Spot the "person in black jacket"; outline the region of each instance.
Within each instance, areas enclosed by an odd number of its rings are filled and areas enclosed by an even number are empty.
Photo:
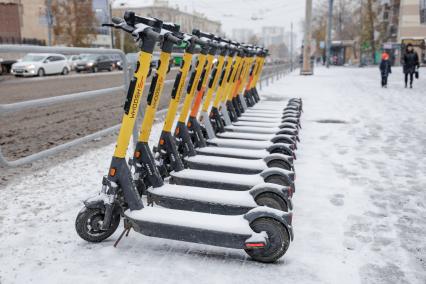
[[[391,64],[389,60],[389,55],[385,52],[383,52],[382,56],[382,60],[379,66],[381,73],[381,82],[382,88],[387,88],[387,83],[389,74],[391,74]]]
[[[410,88],[412,88],[413,82],[413,78],[414,74],[419,67],[419,59],[418,55],[414,50],[412,44],[408,44],[406,48],[406,51],[402,58],[403,67],[403,71],[405,75],[405,88],[407,88],[408,81],[408,77],[410,77]]]

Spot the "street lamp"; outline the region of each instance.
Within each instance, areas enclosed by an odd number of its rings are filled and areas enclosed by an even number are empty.
[[[329,0],[328,13],[328,19],[327,32],[326,51],[326,65],[328,69],[330,65],[331,47],[331,38],[332,30],[333,12],[333,4],[334,0]]]

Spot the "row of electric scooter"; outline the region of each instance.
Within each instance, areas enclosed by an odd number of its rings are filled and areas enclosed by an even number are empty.
[[[90,242],[100,242],[113,235],[123,218],[124,229],[116,244],[132,230],[148,236],[239,249],[244,249],[252,259],[263,262],[274,262],[285,254],[293,238],[292,217],[292,196],[295,191],[294,152],[297,148],[302,103],[301,99],[291,99],[282,106],[282,101],[261,102],[256,87],[264,66],[267,50],[256,46],[242,44],[196,30],[189,34],[178,31],[180,26],[157,19],[136,16],[133,12],[127,11],[123,19],[114,17],[111,24],[104,25],[125,31],[133,36],[140,50],[136,69],[130,83],[124,107],[124,114],[108,175],[104,177],[99,195],[86,200],[76,219],[76,230],[80,237]],[[148,144],[156,112],[162,93],[173,46],[185,43],[185,49],[182,66],[176,77],[158,145],[152,151]],[[147,78],[151,72],[153,75],[139,137],[132,157],[126,161],[126,155]],[[161,48],[160,59],[157,68],[150,70],[152,54],[156,45]],[[146,196],[146,201],[149,206],[145,207],[142,196]],[[183,103],[178,116],[182,97]]]

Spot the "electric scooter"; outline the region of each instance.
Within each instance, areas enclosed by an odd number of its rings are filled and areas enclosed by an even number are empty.
[[[172,30],[174,35],[181,37],[187,44],[183,57],[184,61],[180,71],[176,77],[165,121],[158,145],[154,150],[154,157],[150,152],[146,141],[138,143],[134,156],[130,164],[134,166],[135,185],[139,192],[148,194],[148,204],[154,203],[169,208],[202,212],[224,214],[242,214],[258,206],[266,206],[284,211],[292,210],[291,194],[292,188],[266,183],[260,183],[245,191],[236,191],[230,190],[226,187],[220,189],[216,188],[205,188],[164,183],[162,177],[168,176],[171,171],[178,172],[184,170],[184,165],[177,150],[175,139],[171,133],[186,77],[189,71],[196,44],[209,48],[208,42],[203,41],[192,35],[179,34],[176,29],[167,24],[163,24],[163,29]],[[157,80],[153,93],[159,94],[158,90],[162,90],[162,81]],[[149,103],[146,113],[153,117],[152,110],[157,107]],[[219,70],[224,60],[220,56],[218,66]],[[150,126],[144,130],[149,131]],[[145,137],[149,136],[145,131]],[[164,72],[159,69],[159,73]]]
[[[253,54],[248,48],[244,48],[246,55],[242,61],[241,67],[239,71],[239,75],[234,79],[233,87],[231,87],[232,91],[228,96],[228,99],[226,103],[226,107],[229,113],[230,117],[240,117],[246,115],[245,108],[243,107],[244,101],[240,99],[240,93],[247,80],[247,74],[252,62]],[[294,143],[294,140],[298,140],[297,131],[291,131],[288,129],[284,129],[274,134],[267,134],[265,133],[257,134],[256,129],[250,129],[252,130],[244,134],[244,129],[240,129],[240,127],[232,126],[234,129],[230,128],[226,129],[216,129],[216,136],[221,138],[238,139],[258,140],[258,141],[280,138],[288,138],[290,143]]]
[[[138,61],[138,65],[130,84],[122,122],[108,176],[104,177],[102,184],[102,189],[99,195],[85,201],[85,206],[79,213],[76,220],[76,230],[80,237],[89,242],[100,242],[111,236],[116,231],[122,215],[125,229],[119,239],[133,228],[137,232],[149,236],[245,250],[254,260],[265,262],[274,262],[285,254],[293,237],[293,233],[291,225],[291,214],[270,208],[264,207],[255,208],[243,215],[228,216],[144,206],[141,198],[133,183],[130,171],[125,159],[126,151],[129,143],[149,68],[155,44],[162,39],[161,30],[162,22],[156,19],[137,17],[132,12],[126,12],[124,19],[113,18],[113,23],[108,25],[125,31],[132,34],[136,39],[141,50]],[[179,43],[179,39],[170,35],[164,36],[167,42]]]
[[[189,186],[215,188],[223,188],[231,190],[249,190],[257,185],[265,183],[273,183],[294,188],[294,173],[292,172],[277,168],[268,168],[257,174],[240,174],[224,172],[218,173],[204,170],[186,169],[176,170],[170,173],[170,183]],[[162,78],[168,68],[162,62],[168,62],[166,57],[163,61],[160,55],[160,67],[152,82],[148,98],[148,103],[137,144],[136,144],[134,157],[132,162],[135,167],[136,174],[144,175],[146,171],[151,172],[155,170],[147,167],[153,164],[152,154],[149,148],[148,142],[153,122],[154,115],[156,111],[162,91],[164,83]],[[206,70],[201,68],[205,57],[206,59],[206,68],[210,70],[218,45],[211,40],[201,50],[198,66],[194,71],[200,75],[195,74],[194,78],[200,78],[200,82],[205,82]],[[190,80],[189,91],[194,91],[195,82]],[[153,175],[153,181],[152,186],[160,185],[153,182],[160,180]],[[204,84],[197,84],[198,91],[204,88]]]

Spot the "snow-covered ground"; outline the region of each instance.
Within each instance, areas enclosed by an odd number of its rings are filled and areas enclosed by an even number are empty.
[[[426,283],[426,80],[417,81],[413,90],[403,88],[399,69],[395,67],[388,90],[379,87],[379,73],[376,68],[366,69],[336,68],[327,70],[318,68],[312,77],[303,77],[293,74],[261,91],[268,98],[274,100],[297,96],[304,99],[303,127],[296,165],[297,174],[294,217],[295,240],[291,245],[287,254],[276,264],[262,264],[251,261],[242,251],[150,238],[132,232],[128,238],[124,238],[117,248],[112,247],[118,233],[102,244],[90,244],[80,239],[75,232],[74,221],[82,200],[99,190],[102,175],[106,173],[114,145],[86,152],[82,156],[15,181],[0,191],[0,283],[258,283]]]

